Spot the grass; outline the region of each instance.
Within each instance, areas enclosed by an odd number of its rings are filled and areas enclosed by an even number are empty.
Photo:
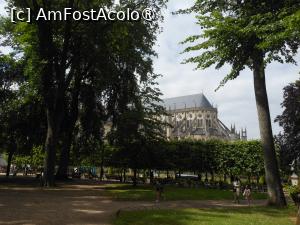
[[[200,189],[192,188],[188,188],[174,187],[166,186],[164,189],[164,194],[165,200],[173,201],[174,200],[229,200],[233,199],[233,193],[228,190],[221,190],[198,188]],[[155,200],[155,192],[154,187],[150,186],[140,186],[134,187],[131,185],[113,184],[115,185],[110,185],[106,186],[105,190],[107,195],[111,196],[115,199],[120,200],[143,200],[147,201],[151,200]],[[264,193],[253,193],[253,199],[266,199],[267,195]]]
[[[296,210],[293,206],[285,209],[279,209],[267,207],[251,207],[249,208],[227,208],[195,209],[161,210],[155,210],[126,212],[122,212],[118,218],[114,221],[113,225],[293,225],[292,217],[296,216]]]

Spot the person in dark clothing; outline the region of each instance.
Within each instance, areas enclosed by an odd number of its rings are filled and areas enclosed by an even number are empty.
[[[155,186],[156,192],[156,202],[159,202],[161,199],[163,191],[163,185],[158,181],[157,181]]]

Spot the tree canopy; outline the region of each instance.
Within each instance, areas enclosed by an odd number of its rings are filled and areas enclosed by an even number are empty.
[[[286,205],[279,174],[278,163],[276,157],[273,135],[271,125],[270,113],[265,80],[265,70],[268,63],[275,61],[291,63],[295,63],[294,57],[297,52],[299,45],[299,41],[298,28],[293,28],[289,25],[297,20],[299,11],[300,3],[298,0],[287,1],[283,0],[274,1],[238,0],[223,1],[203,0],[197,0],[191,8],[179,11],[176,13],[196,13],[197,23],[202,29],[201,33],[187,38],[182,44],[191,44],[186,48],[185,53],[196,52],[200,54],[188,58],[184,63],[192,63],[196,64],[196,69],[205,69],[213,65],[218,70],[226,64],[231,65],[231,72],[222,80],[217,89],[225,85],[227,81],[237,78],[241,72],[247,67],[253,71],[254,85],[255,94],[261,137],[264,153],[266,176],[268,187],[269,199],[269,203],[281,206]]]
[[[283,167],[286,171],[290,171],[290,164],[299,162],[300,153],[299,149],[300,149],[300,93],[300,81],[298,80],[290,84],[284,88],[284,99],[281,105],[284,110],[282,114],[278,116],[275,120],[283,128],[283,132],[277,136],[278,143],[280,147],[281,157],[281,162]]]

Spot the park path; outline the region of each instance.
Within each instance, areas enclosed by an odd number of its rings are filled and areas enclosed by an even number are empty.
[[[164,201],[160,203],[141,201],[116,201],[111,199],[103,194],[103,188],[96,186],[86,186],[74,185],[72,186],[66,186],[62,188],[46,189],[27,187],[0,187],[0,225],[7,224],[19,225],[23,224],[30,225],[79,225],[111,225],[111,221],[117,216],[117,212],[132,210],[154,209],[197,208],[226,207],[247,207],[244,201],[239,206],[229,201]],[[255,201],[254,205],[264,205],[265,201]]]

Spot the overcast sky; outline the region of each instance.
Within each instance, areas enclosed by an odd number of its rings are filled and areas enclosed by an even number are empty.
[[[169,0],[168,7],[164,12],[165,18],[163,26],[163,32],[159,35],[157,44],[155,48],[158,54],[158,58],[154,61],[155,72],[164,75],[159,80],[160,88],[165,97],[173,97],[204,92],[211,103],[218,106],[219,115],[219,119],[228,126],[235,123],[237,128],[247,128],[249,138],[254,139],[259,138],[259,131],[256,107],[254,94],[252,73],[248,70],[243,71],[237,79],[229,82],[226,86],[215,92],[214,91],[222,79],[229,71],[231,67],[226,67],[220,70],[216,70],[212,68],[202,71],[198,70],[194,70],[195,64],[184,65],[180,63],[188,56],[179,54],[185,48],[178,43],[190,35],[201,33],[199,26],[195,25],[195,19],[193,15],[183,15],[177,16],[171,15],[171,12],[181,8],[185,8],[192,4],[194,0]],[[280,104],[282,101],[283,87],[299,78],[300,67],[288,64],[271,63],[266,69],[267,85],[272,122],[277,115],[281,114],[282,110]],[[278,124],[273,123],[273,131],[276,135],[280,130]],[[0,0],[0,13],[4,13],[4,0]],[[296,61],[300,62],[299,54]]]

